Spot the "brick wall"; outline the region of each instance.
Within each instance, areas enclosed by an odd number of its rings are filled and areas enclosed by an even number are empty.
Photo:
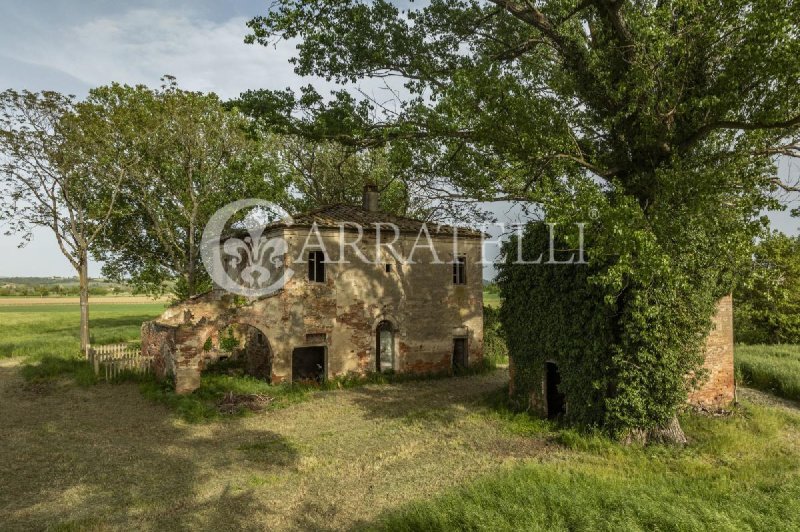
[[[732,296],[728,295],[722,298],[717,305],[717,312],[713,320],[713,327],[706,341],[706,355],[704,367],[707,372],[707,378],[698,389],[690,393],[689,403],[695,405],[714,408],[727,407],[734,399],[735,388],[734,377],[733,320],[733,305]]]

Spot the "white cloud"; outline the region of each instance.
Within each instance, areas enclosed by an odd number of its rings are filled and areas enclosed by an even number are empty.
[[[194,90],[213,91],[225,98],[234,97],[248,88],[275,88],[296,87],[309,82],[294,75],[288,60],[295,51],[293,42],[282,42],[274,49],[243,44],[243,39],[247,32],[246,17],[235,17],[222,22],[206,20],[187,11],[147,9],[132,9],[115,16],[96,17],[69,27],[52,30],[47,39],[31,39],[17,45],[15,50],[5,50],[7,55],[11,52],[16,60],[64,72],[82,81],[89,87],[116,81],[132,84],[139,83],[155,86],[162,75],[169,74],[176,76],[181,87]]]

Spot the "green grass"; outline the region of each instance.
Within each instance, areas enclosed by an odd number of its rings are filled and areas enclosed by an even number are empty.
[[[178,397],[170,384],[140,377],[138,386],[150,402],[132,385],[96,386],[88,365],[77,357],[77,310],[55,305],[0,308],[2,356],[23,355],[31,362],[18,370],[30,382],[71,378],[84,386],[24,386],[11,362],[0,368],[0,409],[10,438],[0,438],[0,451],[11,469],[0,484],[0,504],[14,528],[120,528],[135,515],[140,528],[178,528],[188,522],[199,528],[352,528],[417,530],[800,530],[800,410],[784,405],[763,406],[747,401],[729,417],[682,416],[681,422],[691,442],[687,448],[622,446],[596,434],[587,434],[505,409],[504,375],[499,372],[463,379],[439,379],[440,375],[421,377],[385,374],[331,380],[319,386],[270,384],[243,375],[235,363],[220,363],[203,374],[200,390]],[[737,346],[737,370],[753,385],[791,397],[800,357],[797,346]],[[162,305],[98,305],[93,312],[93,336],[107,341],[136,340],[141,322],[158,314]],[[265,412],[220,414],[217,404],[227,392],[272,396]],[[319,391],[346,389],[336,395]],[[40,337],[52,344],[45,350]]]
[[[185,421],[192,423],[208,422],[219,419],[249,415],[251,411],[243,406],[233,412],[222,414],[217,406],[227,393],[238,395],[250,395],[257,394],[271,398],[271,402],[266,406],[265,410],[277,410],[309,399],[316,392],[355,388],[373,384],[390,384],[450,378],[451,373],[408,374],[374,373],[363,376],[353,374],[327,380],[321,383],[291,383],[271,384],[263,380],[245,375],[239,362],[225,360],[211,366],[202,373],[200,387],[190,394],[180,395],[175,393],[173,384],[168,381],[160,382],[148,376],[126,375],[121,376],[120,381],[135,380],[140,382],[143,394],[150,399],[166,405]],[[479,375],[493,371],[497,368],[487,360],[484,364],[457,371],[458,376]]]
[[[389,374],[374,374],[364,377],[351,375],[329,380],[319,385],[297,384],[272,385],[262,380],[246,376],[237,363],[221,362],[204,371],[199,389],[189,395],[177,395],[171,382],[159,382],[151,376],[124,373],[115,378],[117,382],[138,382],[142,392],[147,398],[166,405],[184,420],[194,423],[247,415],[251,411],[243,407],[231,413],[221,414],[218,405],[226,394],[247,395],[257,394],[271,397],[267,410],[279,409],[309,399],[313,393],[323,390],[343,389],[370,384],[384,384],[446,377],[450,374],[409,375]],[[0,306],[0,318],[5,324],[6,340],[0,343],[0,357],[25,356],[28,363],[21,368],[21,375],[29,382],[42,382],[69,379],[84,387],[97,384],[99,380],[81,354],[79,348],[78,324],[79,314],[77,309],[62,305]],[[151,304],[103,304],[92,307],[90,324],[93,344],[102,344],[139,340],[141,323],[163,312],[164,303]],[[461,375],[479,374],[496,369],[487,359],[485,364],[457,372]]]
[[[695,415],[684,416],[681,421],[692,443],[686,448],[621,446],[599,436],[585,435],[567,430],[556,432],[554,438],[562,447],[552,459],[504,469],[461,488],[451,490],[431,500],[419,501],[386,513],[367,528],[382,530],[696,530],[785,530],[800,528],[800,450],[797,437],[800,430],[800,415],[749,404],[746,409],[728,418],[712,418]],[[522,431],[525,424],[522,418],[512,417],[507,420],[514,432]],[[531,421],[530,435],[543,431],[542,421]]]
[[[37,361],[47,357],[54,358],[71,359],[80,356],[79,307],[71,305],[54,304],[52,305],[20,305],[0,306],[0,358],[22,356],[31,361]],[[138,340],[142,323],[155,317],[162,313],[165,307],[164,303],[147,303],[143,304],[98,304],[90,307],[90,338],[92,344],[106,344]]]
[[[800,345],[737,345],[735,352],[736,370],[740,383],[792,400],[800,400]]]
[[[498,293],[491,293],[484,290],[483,297],[483,301],[484,305],[491,307],[498,308],[501,306],[502,301]]]

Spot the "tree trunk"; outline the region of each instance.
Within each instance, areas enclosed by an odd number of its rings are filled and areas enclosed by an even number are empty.
[[[677,416],[674,416],[664,427],[649,429],[634,429],[621,439],[624,444],[640,443],[638,444],[671,444],[686,445],[688,441],[679,423]]]
[[[89,335],[89,310],[88,305],[89,289],[88,266],[88,251],[84,249],[80,251],[79,266],[80,305],[80,336],[81,350],[84,355],[88,357]]]

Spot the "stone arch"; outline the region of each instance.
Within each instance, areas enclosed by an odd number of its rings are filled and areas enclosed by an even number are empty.
[[[372,327],[373,332],[382,322],[387,322],[392,325],[392,330],[396,336],[400,331],[399,322],[396,317],[391,314],[382,312],[373,320]]]
[[[247,374],[271,382],[272,372],[272,364],[275,354],[274,343],[270,338],[265,325],[254,320],[234,315],[224,319],[218,319],[215,323],[216,329],[220,331],[230,329],[234,330],[234,336],[241,342],[234,355],[242,358],[244,369]]]

